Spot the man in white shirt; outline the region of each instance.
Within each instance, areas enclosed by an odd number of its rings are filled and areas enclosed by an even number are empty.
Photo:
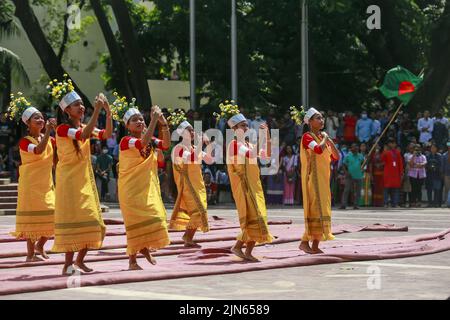
[[[433,119],[430,117],[430,113],[427,109],[424,113],[424,117],[419,119],[418,122],[418,129],[420,133],[419,143],[427,143],[431,140],[432,136],[433,128]]]

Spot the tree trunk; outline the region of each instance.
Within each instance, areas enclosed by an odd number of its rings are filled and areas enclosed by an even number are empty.
[[[128,97],[135,96],[137,91],[132,89],[129,82],[129,76],[127,72],[127,65],[126,61],[122,55],[120,47],[117,42],[101,3],[100,0],[90,0],[91,5],[96,16],[101,29],[105,40],[109,50],[112,64],[113,72],[113,76],[120,85],[117,89]]]
[[[142,52],[137,39],[127,5],[124,0],[109,1],[112,8],[120,31],[121,38],[125,47],[125,55],[131,71],[130,78],[132,86],[135,91],[138,104],[145,108],[151,107],[152,102],[144,68],[144,61]]]
[[[426,109],[434,113],[441,110],[446,105],[446,101],[450,94],[450,12],[450,1],[447,1],[446,6],[442,15],[433,32],[432,37],[431,53],[429,59],[429,65],[425,74],[424,80],[421,86],[411,102],[410,108],[413,110],[422,110]]]
[[[62,66],[53,49],[46,38],[30,4],[28,0],[12,0],[16,7],[15,14],[20,21],[30,41],[39,57],[44,68],[51,79],[62,79],[64,74],[67,73]],[[74,81],[73,84],[76,90],[83,100],[86,107],[93,108],[89,100],[84,94]]]

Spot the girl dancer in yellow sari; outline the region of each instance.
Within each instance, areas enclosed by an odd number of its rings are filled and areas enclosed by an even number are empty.
[[[73,265],[85,272],[93,271],[84,264],[84,259],[89,249],[100,249],[105,235],[105,227],[102,217],[98,195],[91,163],[90,138],[97,138],[104,141],[112,135],[112,121],[110,108],[105,96],[101,93],[95,100],[94,111],[88,125],[81,125],[85,110],[82,100],[74,90],[70,80],[59,86],[56,80],[52,90],[54,97],[58,99],[65,93],[59,104],[58,113],[58,125],[56,132],[57,153],[59,159],[56,170],[55,234],[52,252],[65,252],[65,263],[63,269],[63,275],[73,274],[74,269]],[[103,108],[106,112],[106,130],[99,130],[95,128],[99,114]],[[73,262],[74,252],[78,252],[75,263]]]
[[[213,161],[208,152],[198,152],[196,146],[193,145],[195,136],[194,130],[190,123],[184,119],[184,112],[180,111],[179,113],[174,113],[168,118],[172,125],[178,125],[177,133],[183,138],[182,143],[178,144],[173,150],[172,156],[173,162],[173,174],[178,193],[170,223],[170,228],[176,230],[185,230],[183,237],[185,247],[201,247],[192,240],[196,232],[199,229],[204,232],[209,232],[207,209],[207,194],[202,174],[201,164],[204,159],[210,165]],[[198,140],[205,144],[209,145],[208,139],[201,134]],[[177,123],[183,120],[179,125]]]
[[[149,126],[145,131],[145,121],[138,109],[134,106],[134,102],[121,109],[120,105],[124,98],[118,98],[113,106],[113,110],[115,119],[122,119],[130,134],[120,141],[118,191],[120,206],[124,220],[127,238],[127,253],[129,257],[129,270],[142,270],[137,261],[137,252],[141,253],[152,265],[157,264],[149,249],[153,250],[162,248],[170,244],[166,219],[166,213],[161,195],[158,173],[158,160],[157,149],[164,150],[170,148],[170,136],[167,122],[158,106],[152,108],[151,115],[151,121]],[[162,141],[153,137],[154,130],[159,120],[163,135]]]
[[[235,132],[237,139],[229,144],[227,150],[227,165],[233,196],[235,200],[239,217],[241,232],[238,236],[236,244],[232,247],[231,251],[237,256],[246,260],[254,262],[260,261],[251,254],[256,244],[272,243],[273,238],[268,229],[267,218],[267,213],[264,194],[260,178],[260,172],[256,158],[270,158],[270,154],[271,146],[268,127],[265,123],[261,125],[259,129],[264,131],[267,143],[266,148],[258,154],[257,147],[245,141],[244,135],[249,129],[246,118],[239,113],[234,115],[228,120],[228,124]],[[245,243],[246,249],[245,253],[242,252],[242,248]],[[237,106],[232,106],[233,109],[237,110]],[[226,111],[227,106],[224,107]]]
[[[27,262],[42,261],[35,253],[39,253],[44,259],[49,259],[44,250],[44,246],[49,237],[54,236],[54,213],[55,197],[52,171],[53,165],[54,139],[50,137],[51,131],[55,129],[56,119],[50,119],[45,122],[42,113],[31,105],[19,92],[19,97],[11,96],[10,113],[17,120],[21,119],[27,127],[29,135],[20,140],[19,145],[21,160],[18,191],[18,199],[16,213],[16,230],[11,234],[18,239],[27,239]],[[45,134],[40,133],[45,127]]]
[[[331,202],[330,179],[330,164],[331,160],[338,161],[340,157],[339,153],[333,142],[325,132],[321,132],[324,126],[324,118],[316,109],[310,108],[304,117],[304,121],[309,127],[310,131],[304,130],[300,149],[304,215],[305,219],[305,231],[300,244],[299,249],[312,254],[323,253],[319,248],[319,241],[334,240],[331,229]],[[312,240],[312,247],[308,244]]]

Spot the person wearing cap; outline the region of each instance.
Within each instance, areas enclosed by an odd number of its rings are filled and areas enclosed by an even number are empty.
[[[28,135],[22,138],[19,142],[21,164],[19,168],[19,177],[17,207],[16,212],[16,229],[11,234],[18,239],[27,239],[27,262],[41,261],[48,258],[44,246],[48,239],[54,235],[54,220],[55,198],[52,169],[53,169],[54,141],[50,134],[56,125],[56,119],[49,119],[45,121],[41,112],[29,104],[24,97],[19,97],[11,102],[11,107],[16,109],[16,120],[21,121],[27,126]],[[45,134],[41,133],[45,126]],[[42,258],[38,257],[35,253],[40,254]]]
[[[101,93],[96,97],[92,116],[86,126],[82,124],[85,108],[81,98],[71,85],[70,79],[69,82],[55,83],[52,95],[55,99],[60,99],[58,111],[58,125],[56,129],[56,138],[58,161],[56,169],[55,234],[52,252],[65,252],[65,263],[62,271],[63,275],[70,275],[77,269],[84,272],[94,271],[85,265],[84,259],[89,249],[100,249],[105,235],[105,227],[102,216],[95,178],[91,162],[91,155],[90,138],[96,138],[104,141],[112,135],[112,121],[110,107],[106,97]],[[100,130],[95,127],[99,114],[103,108],[106,112],[106,130]],[[73,261],[75,252],[78,252],[75,262]]]
[[[258,154],[257,146],[246,142],[243,136],[249,129],[247,121],[243,114],[239,113],[231,117],[228,121],[229,127],[234,130],[237,139],[233,140],[228,146],[227,159],[227,164],[230,182],[239,217],[241,232],[238,236],[236,244],[230,250],[237,256],[243,259],[253,262],[260,261],[251,254],[256,244],[263,244],[272,242],[273,238],[268,229],[266,205],[262,185],[260,178],[260,171],[256,159],[258,157],[266,159],[271,157],[270,151],[271,147],[268,125],[265,123],[259,126],[260,131],[265,137],[267,144]],[[244,254],[242,248],[245,245],[247,246]]]
[[[120,142],[120,146],[118,170],[118,196],[127,236],[127,254],[129,258],[129,270],[143,270],[137,262],[137,254],[141,253],[152,266],[156,264],[155,258],[151,255],[151,251],[162,248],[170,244],[165,209],[161,195],[158,177],[158,150],[167,150],[170,146],[170,136],[167,121],[158,106],[152,107],[149,127],[147,129],[144,118],[138,109],[132,105],[132,107],[122,109],[123,115],[119,111],[118,114],[129,133]],[[159,121],[163,135],[163,140],[156,139],[153,135]],[[116,101],[113,105],[113,112],[117,107]]]
[[[177,191],[177,196],[170,222],[170,229],[186,231],[182,237],[185,247],[201,247],[192,240],[197,230],[208,232],[209,228],[207,210],[207,194],[205,184],[203,179],[201,166],[203,160],[210,165],[214,161],[209,153],[200,150],[203,144],[211,146],[206,136],[202,133],[198,134],[199,147],[194,145],[195,139],[195,132],[193,127],[188,121],[184,120],[178,126],[176,130],[179,136],[183,138],[183,141],[173,148],[172,154],[173,164],[173,175]]]
[[[330,165],[331,161],[339,161],[340,154],[333,142],[326,133],[321,131],[324,127],[324,118],[322,114],[314,108],[310,108],[304,117],[305,126],[304,127],[300,150],[304,216],[305,220],[305,231],[302,237],[299,249],[307,253],[314,254],[323,253],[319,248],[320,241],[334,240],[331,228],[331,201],[330,178]],[[312,241],[312,247],[309,245]]]

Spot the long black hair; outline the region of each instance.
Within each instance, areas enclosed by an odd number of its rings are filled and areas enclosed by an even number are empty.
[[[58,106],[57,109],[57,125],[66,124],[70,126],[71,128],[80,129],[75,127],[75,126],[68,115]],[[81,150],[77,140],[73,138],[72,142],[76,151],[77,155],[80,156],[81,154]]]

